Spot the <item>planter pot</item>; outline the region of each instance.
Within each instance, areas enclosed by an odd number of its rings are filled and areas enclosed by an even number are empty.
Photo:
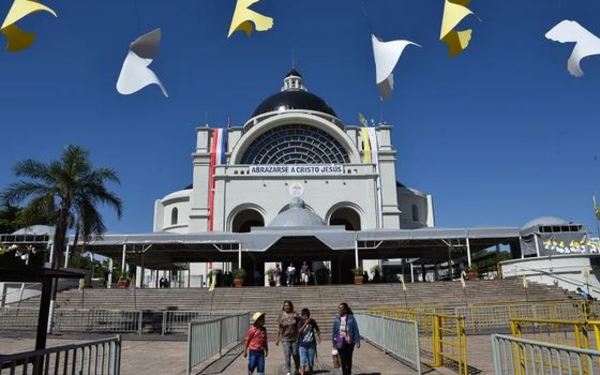
[[[363,276],[354,276],[354,284],[359,285],[363,284]]]
[[[130,284],[130,280],[128,279],[120,279],[117,284],[119,288],[128,288]]]
[[[468,279],[469,280],[471,281],[478,280],[478,271],[469,271],[467,275]]]
[[[244,279],[242,278],[234,278],[234,285],[236,288],[240,288],[244,285],[243,284]]]

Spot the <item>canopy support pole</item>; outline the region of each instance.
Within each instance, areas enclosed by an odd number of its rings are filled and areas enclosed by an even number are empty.
[[[124,242],[122,249],[122,258],[121,269],[122,277],[125,277],[126,263],[126,256],[127,246]]]
[[[467,257],[468,262],[468,266],[471,267],[472,263],[471,249],[470,244],[470,240],[468,236],[466,238]]]
[[[355,268],[359,268],[359,264],[358,247],[358,242],[356,238],[355,241],[354,251],[355,261]]]

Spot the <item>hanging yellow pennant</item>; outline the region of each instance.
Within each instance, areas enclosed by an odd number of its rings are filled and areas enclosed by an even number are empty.
[[[468,47],[472,34],[472,29],[457,31],[455,29],[462,20],[469,15],[474,13],[466,7],[470,2],[472,0],[445,0],[444,12],[443,15],[440,36],[440,40],[448,45],[450,56],[455,56],[461,53]]]
[[[364,127],[360,128],[360,134],[363,147],[363,163],[366,164],[371,164],[372,162],[372,154],[370,144],[368,129],[367,127]]]
[[[27,32],[22,30],[16,26],[16,22],[17,22],[28,15],[36,12],[43,11],[50,13],[56,17],[58,16],[52,9],[34,0],[14,0],[13,4],[8,13],[0,29],[7,39],[7,45],[6,49],[11,52],[17,52],[27,48],[33,43],[36,38],[34,33]]]
[[[258,13],[248,8],[253,4],[261,0],[237,0],[236,8],[235,8],[232,21],[229,29],[228,38],[236,31],[245,31],[249,38],[253,31],[265,31],[271,29],[273,26],[273,18],[268,17]]]

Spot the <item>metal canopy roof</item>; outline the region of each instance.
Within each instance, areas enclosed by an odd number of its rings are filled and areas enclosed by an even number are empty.
[[[236,261],[239,248],[244,253],[252,253],[253,257],[265,260],[289,257],[308,256],[326,259],[335,253],[353,251],[357,243],[361,258],[402,258],[419,257],[429,259],[447,259],[449,249],[459,255],[466,251],[466,241],[468,237],[472,253],[495,245],[518,242],[520,228],[428,228],[409,230],[378,230],[346,231],[343,226],[328,226],[320,228],[316,227],[255,228],[249,233],[222,233],[218,232],[190,234],[160,233],[134,234],[116,234],[106,235],[85,245],[90,250],[98,254],[115,258],[121,258],[123,246],[127,247],[128,258],[138,262],[143,261],[148,268],[170,265],[177,263],[217,261]]]

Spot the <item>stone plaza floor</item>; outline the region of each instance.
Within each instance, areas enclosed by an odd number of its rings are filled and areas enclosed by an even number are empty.
[[[186,373],[186,359],[187,343],[182,336],[165,340],[160,336],[148,336],[124,335],[122,343],[122,359],[121,374],[126,375],[135,375],[139,374],[150,375],[180,375]],[[413,369],[389,356],[370,344],[363,343],[360,349],[355,350],[354,363],[354,375],[393,375],[416,374]],[[469,336],[468,341],[470,374],[493,374],[493,366],[491,352],[491,339],[488,334],[478,336]],[[241,346],[232,350],[222,358],[208,365],[201,365],[194,368],[194,374],[205,375],[227,374],[232,375],[245,375],[247,362],[241,355]],[[0,355],[32,350],[34,343],[34,335],[10,335],[0,333]],[[270,343],[271,352],[267,359],[266,374],[273,375],[285,374],[283,367],[283,357],[281,347]],[[331,366],[330,345],[322,344],[319,348],[315,369],[317,374],[339,374]],[[49,337],[48,347],[64,345],[97,339],[105,336],[93,336],[73,336]],[[422,368],[423,374],[457,374],[453,370],[442,368],[432,369],[423,363]],[[426,341],[423,337],[421,348],[427,350]],[[424,363],[428,361],[427,352],[421,356]]]

